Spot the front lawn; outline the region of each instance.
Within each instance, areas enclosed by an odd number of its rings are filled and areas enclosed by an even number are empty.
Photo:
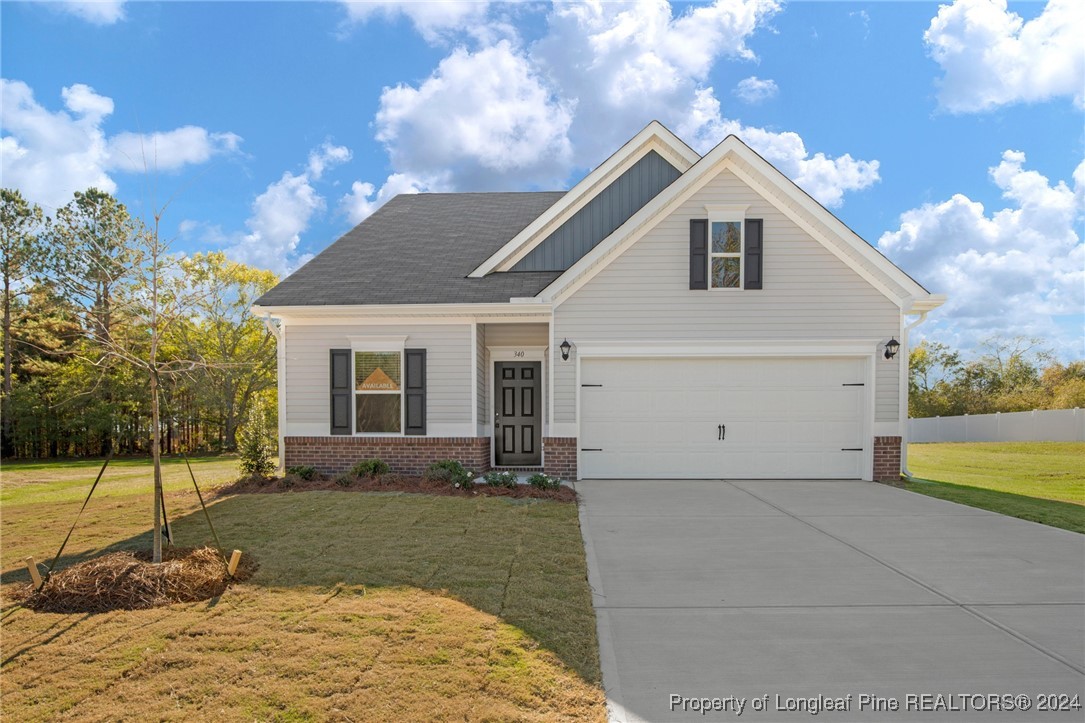
[[[1085,533],[1085,443],[1020,442],[1016,443],[937,443],[908,445],[908,465],[915,478],[906,483],[909,490],[1057,527]]]
[[[81,484],[70,484],[68,468],[37,467],[44,482],[10,474],[17,467],[5,465],[3,476],[3,658],[0,681],[5,716],[18,721],[70,717],[85,719],[151,719],[184,718],[250,720],[606,719],[600,686],[595,628],[575,504],[533,500],[322,491],[273,495],[236,495],[218,500],[209,508],[223,544],[256,556],[261,566],[254,577],[215,600],[156,609],[88,615],[38,614],[11,604],[13,588],[29,578],[19,560],[30,554],[47,561],[63,538],[97,469]],[[65,554],[62,566],[106,550],[149,546],[149,473],[116,483],[111,495],[93,498]],[[182,484],[169,483],[167,498],[177,544],[194,546],[211,540],[194,495]],[[195,471],[202,485],[221,471],[211,465]],[[111,485],[108,471],[99,492]]]

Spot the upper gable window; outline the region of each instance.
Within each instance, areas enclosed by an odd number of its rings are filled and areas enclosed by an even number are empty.
[[[709,216],[708,270],[709,288],[716,289],[743,289],[745,276],[745,214],[748,206],[705,206]]]
[[[726,221],[712,220],[710,224],[710,251],[709,256],[710,270],[709,277],[712,288],[735,289],[742,289],[744,237],[742,221]]]

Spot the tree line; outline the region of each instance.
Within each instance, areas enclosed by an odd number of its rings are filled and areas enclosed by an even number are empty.
[[[1044,347],[1041,339],[1017,337],[1012,339],[992,338],[982,344],[977,355],[969,359],[961,352],[939,342],[925,341],[913,348],[910,354],[909,416],[914,418],[1048,409],[1085,408],[1085,361],[1079,360],[1061,363]]]
[[[164,452],[236,450],[238,430],[253,404],[275,411],[275,339],[270,329],[248,312],[253,301],[278,281],[274,273],[228,260],[223,253],[176,254],[158,233],[163,210],[157,210],[144,222],[111,195],[94,188],[75,193],[73,200],[50,216],[13,189],[0,190],[0,272],[2,276],[3,379],[0,400],[0,450],[4,457],[38,458],[151,452],[156,439]]]

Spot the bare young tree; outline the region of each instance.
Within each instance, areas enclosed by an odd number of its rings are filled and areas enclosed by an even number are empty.
[[[128,239],[111,238],[124,247],[124,253],[100,257],[96,262],[97,272],[110,283],[109,318],[124,318],[124,324],[114,324],[97,317],[88,327],[88,355],[83,357],[103,371],[116,363],[127,364],[147,379],[151,413],[151,447],[154,479],[153,562],[162,562],[161,392],[164,379],[173,375],[188,374],[205,364],[202,360],[185,358],[173,349],[165,349],[163,343],[173,327],[186,322],[205,291],[192,288],[187,281],[181,257],[170,253],[170,243],[159,235],[164,207],[153,212],[150,226],[135,220],[125,227],[129,232]]]

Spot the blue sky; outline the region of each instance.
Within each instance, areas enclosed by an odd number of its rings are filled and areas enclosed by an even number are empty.
[[[105,186],[139,214],[172,199],[164,219],[179,252],[223,249],[236,259],[288,272],[400,191],[566,189],[654,117],[703,153],[730,132],[739,135],[932,291],[948,293],[951,301],[922,328],[928,337],[970,349],[991,334],[1041,336],[1064,358],[1085,358],[1084,160],[1085,3],[1063,0],[1009,4],[988,0],[957,0],[952,3],[778,3],[773,0],[731,0],[714,3],[380,3],[2,2],[2,179],[50,211],[87,185]]]

